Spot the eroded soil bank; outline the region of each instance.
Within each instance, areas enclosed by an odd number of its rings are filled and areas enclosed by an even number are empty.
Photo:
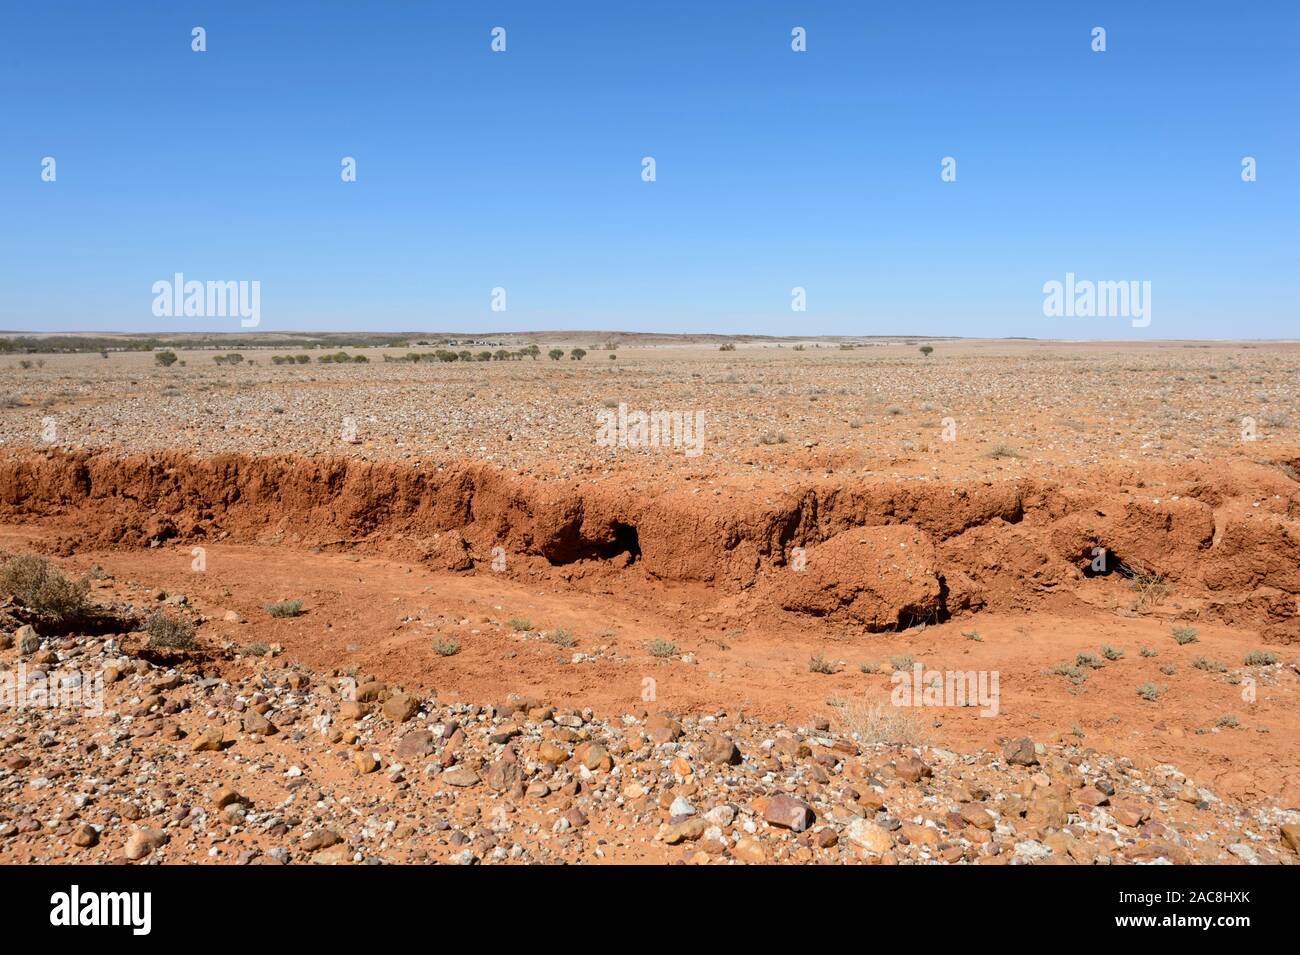
[[[1050,605],[1064,595],[1088,603],[1097,577],[1123,577],[1134,595],[1129,612],[1219,622],[1256,631],[1264,642],[1289,643],[1300,637],[1300,449],[1273,449],[1267,459],[1230,458],[1165,468],[1105,468],[1050,478],[960,483],[832,478],[766,484],[723,474],[667,485],[641,485],[624,474],[551,481],[520,477],[477,462],[426,470],[416,465],[334,458],[214,456],[13,450],[0,461],[0,518],[13,523],[38,521],[59,528],[55,551],[155,546],[166,541],[254,543],[342,549],[418,561],[437,570],[514,573],[539,563],[608,587],[633,588],[663,584],[707,587],[715,596],[885,633],[982,611],[1020,612]]]

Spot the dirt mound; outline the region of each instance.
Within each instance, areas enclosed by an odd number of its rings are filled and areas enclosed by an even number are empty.
[[[805,569],[780,577],[776,597],[784,609],[821,616],[840,616],[874,631],[904,629],[916,621],[933,619],[941,608],[942,586],[935,549],[927,534],[907,526],[886,526],[856,529],[840,533],[807,552]]]
[[[465,570],[497,560],[542,559],[553,565],[582,564],[592,575],[633,573],[655,581],[705,584],[725,593],[754,592],[801,613],[840,615],[873,629],[980,609],[1026,609],[1053,595],[1081,592],[1092,576],[1127,575],[1152,593],[1177,590],[1193,613],[1260,630],[1268,640],[1300,640],[1300,484],[1290,478],[1294,450],[1263,464],[1238,458],[1179,467],[1098,469],[1063,478],[954,483],[831,476],[798,484],[726,475],[650,487],[621,475],[548,480],[519,476],[476,461],[441,467],[318,457],[193,456],[179,452],[121,456],[113,453],[13,450],[0,463],[0,515],[14,521],[51,520],[66,529],[61,548],[146,546],[173,538],[347,547],[422,559],[441,569]],[[806,571],[793,569],[797,547],[809,557]],[[914,549],[901,563],[894,551],[910,540]]]

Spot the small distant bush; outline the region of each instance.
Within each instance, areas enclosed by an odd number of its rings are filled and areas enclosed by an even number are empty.
[[[735,351],[736,347],[734,343],[727,343],[719,346],[719,351],[729,352],[731,351]]]
[[[923,356],[927,357],[934,352],[934,348],[929,345],[924,345],[919,347],[919,351]]]
[[[265,656],[271,653],[270,645],[265,642],[259,641],[246,646],[244,654],[250,656]]]
[[[1278,657],[1275,653],[1261,650],[1256,650],[1248,653],[1244,659],[1244,665],[1249,666],[1269,666],[1277,663]]]
[[[1177,669],[1175,664],[1170,663],[1159,666],[1160,672],[1167,676],[1172,676],[1176,674]]]
[[[1142,645],[1139,651],[1140,656],[1146,658],[1152,658],[1158,656],[1158,652],[1144,645]]]
[[[152,613],[146,621],[144,629],[147,636],[147,643],[150,648],[161,649],[175,649],[186,650],[194,648],[196,644],[194,624],[182,617],[173,617],[159,610]]]
[[[1107,660],[1116,661],[1124,657],[1124,652],[1115,648],[1108,644],[1103,644],[1101,648],[1101,653]]]
[[[969,641],[978,642],[982,642],[983,639],[977,631],[971,631],[967,632],[963,632],[962,636]]]
[[[1137,687],[1137,694],[1143,699],[1149,701],[1155,701],[1159,695],[1159,689],[1153,682],[1144,682]]]
[[[555,348],[548,351],[548,357],[552,360],[558,361],[563,358],[564,354],[563,349]]]
[[[810,658],[808,667],[810,672],[822,674],[834,674],[838,668],[832,661],[828,661],[823,655],[818,654]]]
[[[545,641],[564,648],[570,648],[576,645],[577,641],[575,637],[568,631],[562,628],[556,628],[545,633]]]
[[[300,598],[295,598],[278,601],[265,605],[265,609],[272,617],[281,618],[296,617],[302,613],[304,600]]]
[[[155,363],[162,367],[169,367],[178,360],[178,356],[171,350],[163,350],[154,354]]]
[[[896,670],[911,670],[916,662],[914,657],[910,655],[897,655],[890,658],[890,664]]]
[[[875,662],[861,662],[859,666],[860,671],[865,674],[875,674],[880,672],[880,664]]]
[[[1172,635],[1178,645],[1184,645],[1196,642],[1198,641],[1198,633],[1196,629],[1192,627],[1179,626],[1172,628]]]
[[[512,629],[518,632],[528,631],[532,629],[532,624],[530,619],[517,617],[511,619],[509,623]]]
[[[1227,668],[1226,665],[1218,661],[1209,659],[1203,656],[1199,656],[1192,661],[1191,666],[1204,671],[1218,673],[1226,672]]]
[[[1098,655],[1091,652],[1084,652],[1077,654],[1075,661],[1076,665],[1080,667],[1085,667],[1093,669],[1099,669],[1104,665],[1101,659]]]
[[[1062,662],[1055,665],[1048,671],[1050,675],[1062,676],[1077,684],[1086,681],[1087,677],[1087,673],[1080,666],[1072,664],[1068,662]]]
[[[455,655],[460,652],[461,646],[458,640],[450,639],[438,639],[433,641],[432,646],[433,650],[440,655],[445,657]]]
[[[1215,726],[1222,728],[1234,728],[1238,726],[1239,722],[1238,718],[1230,714],[1225,714],[1220,716],[1216,719]]]
[[[666,658],[678,655],[679,649],[675,643],[664,639],[659,638],[648,643],[646,648],[650,655],[659,658]]]
[[[998,445],[989,452],[989,456],[994,459],[1010,459],[1019,458],[1022,456],[1017,450],[1006,445]]]
[[[15,556],[0,565],[0,593],[10,596],[16,603],[54,622],[64,622],[80,616],[86,609],[87,580],[72,581],[43,557],[32,554]]]

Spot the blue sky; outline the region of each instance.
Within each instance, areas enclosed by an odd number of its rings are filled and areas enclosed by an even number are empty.
[[[208,2],[47,2],[8,5],[0,38],[0,328],[26,330],[239,331],[231,318],[155,318],[151,284],[181,271],[188,279],[261,281],[263,330],[511,330],[570,328],[781,334],[941,334],[1078,338],[1300,337],[1300,190],[1297,181],[1300,3],[1173,2],[679,3]],[[1042,284],[1070,272],[1082,278],[1152,282],[1152,325],[1134,329],[1126,318],[1044,317]],[[341,157],[357,158],[358,182],[340,181]],[[1258,182],[1241,182],[1241,157],[1257,158]],[[807,288],[807,312],[790,311],[791,287]],[[957,158],[957,182],[940,181],[942,157]],[[808,52],[790,50],[792,27],[806,27]],[[490,51],[492,27],[506,27],[507,52]],[[1107,28],[1107,52],[1091,52],[1092,27]],[[207,29],[207,53],[190,50],[192,27]],[[641,157],[656,158],[657,182],[641,181]],[[491,289],[506,288],[508,311],[491,312]],[[57,181],[40,180],[44,156],[57,159]]]

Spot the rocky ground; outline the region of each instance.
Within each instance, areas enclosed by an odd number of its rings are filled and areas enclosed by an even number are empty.
[[[913,341],[741,342],[733,352],[694,340],[601,348],[578,339],[585,360],[541,360],[399,363],[403,350],[366,349],[369,363],[278,365],[253,348],[238,365],[189,349],[168,369],[143,352],[0,359],[0,555],[40,553],[86,585],[97,613],[59,625],[0,593],[0,678],[5,688],[47,673],[70,692],[103,678],[103,707],[0,706],[0,862],[875,862],[1062,863],[1225,862],[1294,864],[1300,829],[1300,659],[1300,346],[1264,343],[943,342],[924,358]],[[960,705],[914,714],[889,708],[891,674],[920,662],[938,672],[1001,674],[997,719]],[[597,417],[616,408],[705,414],[703,453],[601,446]],[[152,644],[140,628],[157,608],[198,628],[195,646]],[[291,597],[302,612],[273,616],[268,607]]]
[[[1005,738],[999,750],[967,753],[865,740],[825,719],[798,726],[758,721],[736,711],[669,713],[650,706],[609,718],[517,694],[478,705],[450,704],[357,674],[325,674],[282,663],[274,646],[253,657],[230,646],[160,652],[135,632],[42,639],[10,617],[1,659],[7,672],[46,673],[61,685],[104,678],[102,714],[74,706],[0,710],[0,863],[49,862],[287,864],[680,862],[684,863],[1053,864],[1216,863],[1295,864],[1300,846],[1300,813],[1223,798],[1171,765],[1109,754],[1068,742]]]
[[[915,479],[1044,475],[1057,466],[1193,461],[1207,451],[1242,447],[1243,418],[1253,422],[1254,448],[1300,439],[1300,346],[1282,343],[1111,343],[940,341],[929,358],[919,355],[916,342],[871,340],[843,350],[834,342],[741,343],[728,353],[684,338],[675,345],[601,347],[597,340],[572,338],[543,345],[539,360],[397,363],[409,349],[351,349],[369,359],[363,364],[272,364],[271,358],[296,349],[245,349],[239,365],[215,365],[213,351],[181,350],[179,363],[162,369],[147,352],[0,358],[0,445],[53,445],[65,448],[346,455],[373,460],[418,460],[434,465],[468,457],[524,473],[572,475],[629,468],[639,474],[851,472]],[[634,410],[702,412],[706,441],[698,459],[659,449],[607,449],[596,444],[597,415],[622,403]],[[551,344],[590,349],[584,360],[547,360]]]

